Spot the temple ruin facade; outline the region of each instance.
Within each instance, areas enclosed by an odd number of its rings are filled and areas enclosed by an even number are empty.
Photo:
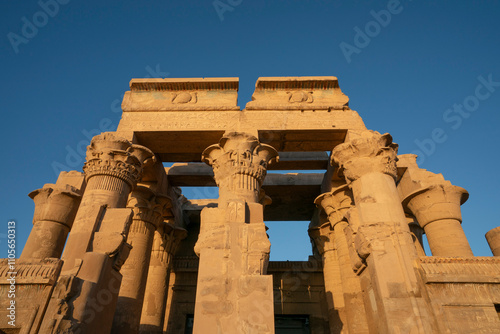
[[[391,136],[367,129],[357,112],[349,108],[349,98],[341,92],[336,77],[259,77],[252,99],[243,110],[237,104],[239,78],[133,79],[122,103],[123,114],[117,130],[95,136],[88,147],[83,171],[62,171],[57,180],[29,194],[35,205],[32,230],[19,260],[0,259],[0,333],[45,334],[66,333],[167,334],[376,333],[500,333],[500,226],[485,234],[494,257],[475,257],[463,231],[460,205],[468,199],[468,192],[439,175],[418,167],[415,154],[400,154]],[[309,261],[269,261],[271,246],[265,222],[284,221],[282,233],[287,234],[286,221],[307,221],[311,247]],[[216,187],[219,198],[190,199],[182,194],[181,187]],[[12,307],[8,295],[11,276],[15,276],[15,326],[10,323]],[[424,251],[423,238],[428,242],[430,253]]]

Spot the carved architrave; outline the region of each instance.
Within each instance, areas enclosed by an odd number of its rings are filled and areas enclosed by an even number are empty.
[[[348,142],[339,145],[333,149],[331,156],[331,165],[339,165],[339,172],[345,177],[347,182],[351,182],[356,180],[365,174],[375,172],[383,173],[391,176],[395,179],[397,175],[397,153],[398,145],[392,142],[392,137],[387,133],[382,135],[375,131],[368,130],[363,132],[357,137],[352,139]]]
[[[239,78],[191,78],[187,79],[181,78],[145,78],[141,79],[132,79],[130,83],[130,91],[126,92],[123,101],[122,106],[123,112],[162,111],[219,111],[232,110],[236,111],[241,109],[237,106],[237,101],[239,82]]]
[[[87,181],[91,178],[98,175],[103,175],[115,177],[124,181],[133,189],[137,182],[141,179],[144,167],[154,163],[156,159],[153,152],[144,146],[132,144],[127,140],[116,136],[112,133],[104,133],[94,137],[87,149],[86,161],[83,168]]]

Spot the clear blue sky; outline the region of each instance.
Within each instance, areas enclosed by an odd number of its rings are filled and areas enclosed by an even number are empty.
[[[239,105],[243,108],[250,99],[255,82],[261,76],[333,75],[338,77],[341,88],[350,98],[350,106],[362,116],[368,128],[391,133],[400,147],[400,154],[423,150],[421,167],[444,175],[446,179],[469,190],[470,199],[462,208],[464,229],[477,256],[491,256],[483,234],[499,224],[499,135],[500,81],[500,3],[496,1],[358,1],[185,0],[181,1],[62,1],[56,8],[53,1],[2,1],[0,8],[1,89],[2,131],[0,254],[5,257],[7,221],[14,218],[18,225],[18,244],[23,245],[30,231],[34,205],[27,193],[57,179],[52,164],[59,163],[81,171],[82,159],[77,152],[81,140],[88,141],[84,133],[97,129],[109,118],[110,128],[115,129],[120,117],[119,104],[131,78],[152,77],[240,77]],[[305,223],[272,223],[269,232],[273,244],[272,259],[305,259],[310,250]]]

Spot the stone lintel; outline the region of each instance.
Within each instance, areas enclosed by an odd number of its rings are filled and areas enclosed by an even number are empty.
[[[272,199],[272,203],[266,206],[264,210],[264,221],[310,221],[313,215],[315,207],[314,200],[320,191],[320,185],[284,186],[263,186],[265,193]],[[217,199],[200,199],[198,200],[190,200],[184,203],[182,207],[184,215],[188,216],[191,222],[195,222],[199,221],[199,214],[204,207],[217,207]]]
[[[330,151],[337,145],[344,142],[348,129],[354,129],[360,131],[366,129],[364,123],[356,112],[351,110],[339,111],[313,110],[270,110],[260,111],[256,110],[203,112],[185,111],[172,111],[167,112],[124,112],[118,127],[117,135],[123,134],[129,137],[132,131],[139,144],[149,148],[159,156],[163,162],[178,162],[199,161],[203,150],[213,144],[218,143],[226,131],[246,132],[258,135],[259,143],[271,145],[279,152],[295,152]]]
[[[272,199],[272,203],[266,206],[264,212],[264,221],[309,221],[313,215],[315,206],[313,201],[321,191],[321,185],[324,173],[294,173],[280,174],[268,173],[265,179],[262,188],[267,196]],[[190,200],[183,204],[182,208],[184,213],[192,221],[198,221],[199,212],[206,206],[213,207],[217,205],[217,199],[204,199],[200,200]],[[179,175],[180,179],[172,178],[172,183],[181,182],[176,180],[182,180],[183,185],[196,186],[214,186],[216,185],[208,169],[204,176],[191,176],[184,178]]]
[[[279,152],[279,161],[268,166],[268,170],[326,170],[328,165],[329,157],[327,153],[319,151],[321,152]]]
[[[444,257],[433,257],[423,257],[419,258],[419,267],[423,274],[425,283],[491,283],[500,284],[500,278],[498,274],[500,271],[500,258],[492,257],[474,257],[466,258]]]
[[[175,186],[191,186],[195,187],[206,186],[216,186],[215,182],[213,178],[214,174],[211,167],[203,163],[175,163],[170,167],[164,168],[170,185]],[[263,183],[263,186],[311,186],[309,185],[320,186],[324,175],[323,173],[287,173],[283,174],[273,173],[268,173]]]
[[[340,91],[337,78],[332,76],[323,76],[321,77],[262,77],[257,80],[255,91],[252,97],[252,101],[247,103],[246,110],[342,110],[348,109],[348,97]]]
[[[132,79],[130,82],[130,91],[126,92],[122,104],[122,108],[124,112],[137,111],[177,111],[182,110],[199,111],[222,110],[241,110],[237,105],[237,97],[239,78],[167,78],[163,79],[155,78],[145,78],[143,79]]]

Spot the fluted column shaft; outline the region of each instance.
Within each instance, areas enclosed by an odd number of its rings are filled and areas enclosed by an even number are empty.
[[[146,285],[151,252],[153,244],[153,237],[155,231],[163,221],[163,217],[166,213],[166,209],[170,206],[170,199],[166,196],[160,195],[145,186],[138,186],[130,195],[128,202],[127,207],[133,210],[134,214],[127,239],[132,248],[126,262],[122,267],[120,272],[123,276],[113,323],[112,333],[127,334],[135,334],[138,332]]]
[[[155,231],[150,263],[149,267],[140,323],[139,333],[144,334],[159,334],[163,333],[164,322],[169,284],[169,276],[172,259],[176,251],[181,240],[187,236],[187,231],[183,229],[176,227],[169,223],[164,222],[160,224],[160,228]]]

